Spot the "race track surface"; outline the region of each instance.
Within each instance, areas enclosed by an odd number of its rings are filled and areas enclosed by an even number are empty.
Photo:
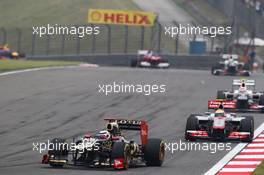
[[[219,151],[214,154],[204,151],[177,151],[173,154],[167,153],[165,162],[163,167],[142,167],[132,168],[127,171],[114,171],[110,169],[94,169],[82,167],[67,167],[63,169],[52,169],[47,165],[40,165],[41,154],[32,150],[32,143],[58,137],[69,138],[89,132],[92,133],[103,128],[105,124],[103,118],[107,116],[119,116],[119,118],[144,119],[148,121],[150,137],[161,137],[167,142],[184,140],[184,134],[186,119],[190,113],[204,113],[207,109],[207,100],[215,98],[217,89],[230,89],[233,77],[214,77],[207,71],[175,70],[155,70],[120,68],[101,68],[72,68],[45,70],[4,76],[0,77],[0,136],[1,140],[0,149],[0,174],[13,174],[26,175],[30,174],[47,175],[85,175],[90,174],[97,175],[128,174],[142,174],[161,175],[172,174],[199,175],[204,173],[225,155],[227,151]],[[111,94],[106,96],[98,92],[98,84],[104,84],[124,81],[129,84],[167,84],[166,93],[147,96],[140,94]],[[263,75],[258,74],[251,77],[256,80],[257,88],[264,87]],[[263,114],[253,114],[255,118],[255,126],[259,126],[264,120]],[[127,133],[132,138],[137,137],[136,133]]]

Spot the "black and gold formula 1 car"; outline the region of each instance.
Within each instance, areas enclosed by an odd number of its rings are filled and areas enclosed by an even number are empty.
[[[106,128],[106,129],[92,135],[88,134],[70,144],[66,142],[66,140],[58,138],[51,140],[48,152],[47,154],[43,155],[42,162],[44,164],[48,164],[53,167],[62,167],[67,164],[77,166],[100,167],[104,166],[116,169],[128,169],[131,165],[135,166],[141,164],[149,166],[162,166],[165,155],[165,143],[160,139],[154,139],[148,138],[148,126],[146,122],[142,120],[111,119],[104,119],[108,122]],[[139,144],[132,140],[126,140],[122,133],[123,130],[139,131],[141,143]]]

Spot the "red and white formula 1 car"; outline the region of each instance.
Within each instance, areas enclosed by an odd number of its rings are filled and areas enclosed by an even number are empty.
[[[165,59],[158,55],[153,53],[152,51],[144,50],[139,50],[138,53],[138,57],[136,59],[132,59],[131,62],[131,67],[137,67],[154,68],[169,68],[170,64],[167,59]]]
[[[209,100],[209,108],[213,109],[218,108],[215,112],[207,112],[204,114],[191,114],[187,120],[186,128],[185,133],[185,139],[190,141],[201,140],[205,139],[209,140],[228,141],[233,140],[245,142],[251,142],[253,138],[254,134],[254,120],[252,116],[242,116],[240,117],[233,113],[228,113],[223,110],[230,104],[220,104],[212,106]]]
[[[148,126],[146,122],[142,120],[111,119],[106,119],[107,123],[106,129],[99,132],[93,135],[88,134],[84,137],[70,144],[71,146],[63,139],[59,139],[57,138],[52,140],[53,145],[59,145],[61,146],[49,148],[48,154],[43,155],[42,163],[49,164],[54,167],[61,167],[67,164],[71,165],[80,166],[100,167],[101,166],[112,167],[115,169],[128,169],[130,165],[146,164],[148,166],[161,166],[163,162],[165,155],[165,146],[164,142],[160,139],[154,139],[148,138]],[[121,133],[122,130],[129,130],[140,131],[141,144],[138,144],[134,140],[127,141]]]

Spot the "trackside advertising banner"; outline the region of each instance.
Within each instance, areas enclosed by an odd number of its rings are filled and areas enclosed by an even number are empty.
[[[88,14],[88,21],[89,23],[98,24],[109,24],[122,25],[139,26],[143,26],[148,27],[153,26],[156,18],[156,14],[151,12],[135,11],[114,10],[97,9],[89,9]]]

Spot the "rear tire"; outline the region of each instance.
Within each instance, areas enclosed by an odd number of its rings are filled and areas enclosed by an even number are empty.
[[[251,64],[248,63],[244,64],[244,70],[245,70],[249,71],[250,69],[250,65]]]
[[[264,105],[264,95],[262,95],[260,96],[259,105]]]
[[[138,61],[137,59],[132,59],[131,61],[131,65],[129,66],[133,67],[137,67]]]
[[[214,71],[216,70],[214,69],[217,69],[216,65],[213,65],[211,68],[211,74],[214,75],[215,75]]]
[[[191,130],[196,131],[198,127],[198,120],[195,115],[196,114],[191,114],[188,118],[187,120],[185,134],[185,139],[191,141],[195,141],[195,138],[190,137],[187,133],[188,130]]]
[[[250,72],[248,71],[247,70],[244,74],[244,76],[250,76]]]
[[[250,137],[248,139],[244,140],[241,141],[246,142],[252,142],[254,135],[254,118],[251,116],[245,116],[245,120],[244,118],[241,122],[241,126],[240,131],[243,132],[250,132]]]
[[[130,156],[129,151],[130,153],[129,146],[129,145],[124,142],[115,142],[113,146],[111,156],[111,160],[120,159],[120,158],[124,159],[124,168],[122,169],[127,170],[129,168],[129,164]]]
[[[224,93],[226,91],[220,90],[218,91],[217,92],[217,99],[226,99],[226,97]]]
[[[148,139],[147,141],[147,145],[145,146],[144,153],[144,157],[147,166],[162,166],[164,160],[165,154],[165,146],[164,142],[160,139]]]

